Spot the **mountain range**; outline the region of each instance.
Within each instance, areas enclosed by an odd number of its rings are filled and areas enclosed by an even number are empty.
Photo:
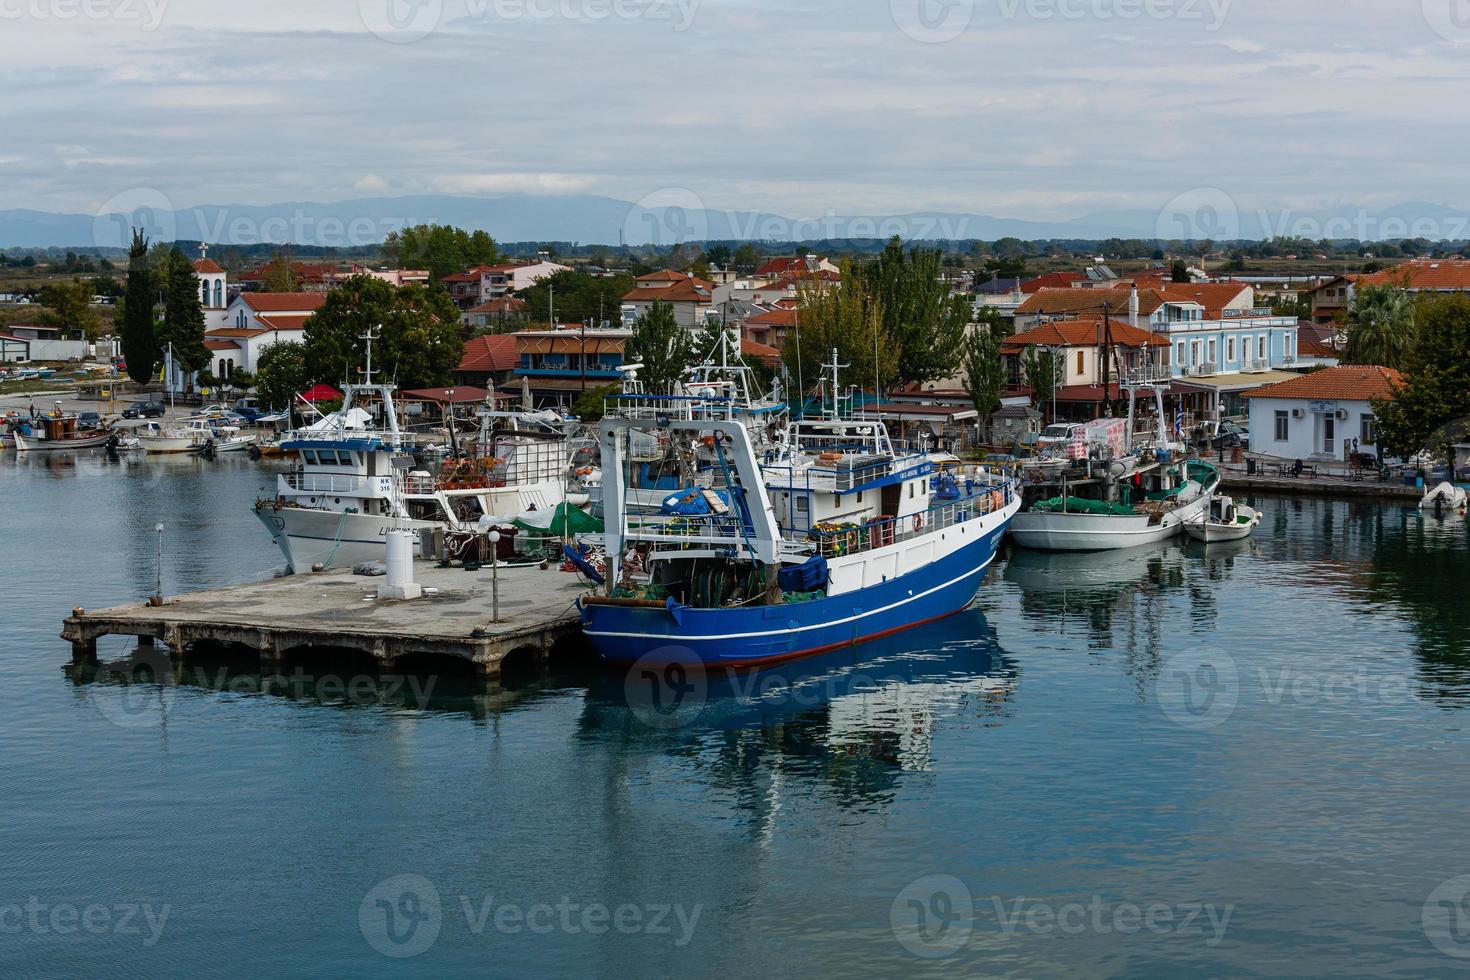
[[[1258,212],[1238,209],[1222,191],[1203,191],[1180,197],[1160,211],[1141,209],[1101,212],[1063,221],[1034,221],[968,213],[932,211],[868,216],[847,214],[801,219],[764,211],[730,211],[706,208],[692,192],[676,189],[651,195],[638,203],[591,195],[523,195],[491,197],[433,195],[352,199],[333,203],[287,202],[269,205],[207,205],[176,209],[154,190],[118,195],[98,214],[60,213],[20,209],[0,210],[0,248],[127,248],[130,227],[142,226],[153,240],[187,240],[233,245],[280,243],[351,248],[380,242],[390,230],[422,223],[440,223],[487,231],[501,242],[573,242],[585,244],[672,245],[679,242],[710,240],[801,241],[883,239],[896,234],[907,240],[995,240],[1006,236],[1029,240],[1175,239],[1254,240],[1278,236],[1365,241],[1418,237],[1455,240],[1470,238],[1470,212],[1440,204],[1406,203],[1382,210],[1343,206],[1298,212]]]

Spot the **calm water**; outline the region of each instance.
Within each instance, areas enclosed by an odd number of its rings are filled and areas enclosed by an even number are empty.
[[[690,692],[678,711],[658,714],[614,677],[584,670],[472,697],[446,681],[426,700],[393,679],[343,692],[322,680],[261,681],[212,667],[163,686],[69,676],[58,625],[70,608],[136,600],[153,590],[155,522],[165,522],[165,591],[261,578],[282,561],[247,508],[271,473],[244,461],[29,459],[1,459],[5,685],[0,690],[0,974],[9,976],[472,975],[855,975],[1453,975],[1470,965],[1470,854],[1462,842],[1470,793],[1470,616],[1466,526],[1389,505],[1260,499],[1265,519],[1254,543],[1203,554],[1191,546],[1070,560],[1018,553],[997,565],[974,611],[868,648]],[[117,638],[101,647],[105,661],[129,654]]]

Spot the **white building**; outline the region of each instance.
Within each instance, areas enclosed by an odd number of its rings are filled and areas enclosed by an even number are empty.
[[[204,343],[211,353],[211,373],[221,379],[226,379],[236,370],[256,371],[259,352],[265,347],[278,342],[302,342],[306,321],[326,301],[325,293],[252,293],[248,292],[238,295],[225,312],[224,325],[207,330]]]
[[[204,311],[206,331],[227,325],[227,308],[229,304],[227,275],[224,269],[207,257],[207,245],[201,243],[200,248],[201,257],[192,263],[195,274],[199,282],[201,303]]]
[[[1250,451],[1284,459],[1342,460],[1355,451],[1378,455],[1371,400],[1393,398],[1395,388],[1403,383],[1400,372],[1381,366],[1342,366],[1325,369],[1247,392],[1244,396],[1249,406]]]

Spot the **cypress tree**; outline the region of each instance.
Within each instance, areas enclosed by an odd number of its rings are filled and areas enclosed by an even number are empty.
[[[158,342],[160,349],[171,343],[174,361],[184,373],[193,373],[209,364],[209,353],[204,344],[205,322],[198,281],[191,263],[179,249],[173,248],[161,269],[164,289],[164,319]]]
[[[158,362],[158,351],[153,312],[154,301],[153,276],[148,260],[149,243],[141,229],[134,229],[132,243],[130,248],[121,334],[122,352],[129,376],[136,382],[145,383],[153,379]]]

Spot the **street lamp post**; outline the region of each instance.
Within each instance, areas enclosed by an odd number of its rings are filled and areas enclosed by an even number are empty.
[[[492,622],[499,622],[498,587],[498,545],[501,536],[498,530],[492,530],[488,536],[491,546],[492,590]]]

